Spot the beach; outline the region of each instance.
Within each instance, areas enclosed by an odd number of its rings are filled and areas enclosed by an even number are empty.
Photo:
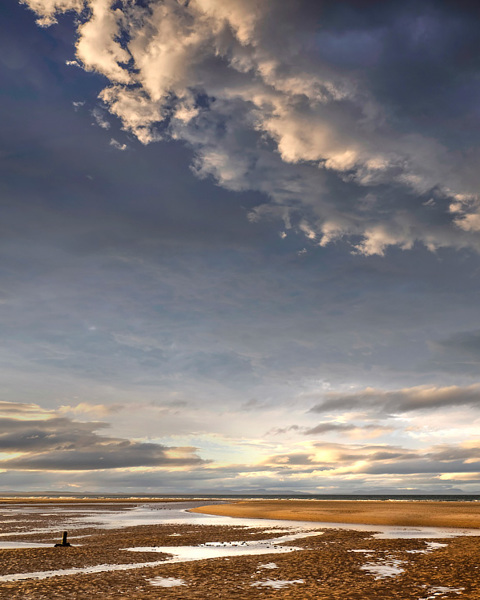
[[[331,525],[328,529],[318,521],[306,523],[304,518],[327,514],[314,507],[304,508],[302,503],[288,508],[297,521],[271,520],[272,501],[244,502],[202,506],[202,502],[164,502],[160,501],[56,502],[52,501],[0,504],[0,600],[101,599],[163,600],[258,599],[305,600],[424,600],[444,599],[479,600],[480,583],[480,531],[475,535],[462,535],[462,530],[424,529],[418,526],[387,526],[373,524],[368,531]],[[255,519],[207,515],[204,511],[253,511],[253,503],[257,512]],[[450,515],[458,519],[458,511],[476,515],[476,507],[450,507]],[[345,518],[348,507],[341,504],[330,512],[330,517]],[[55,547],[61,539],[62,531],[67,530],[72,547]],[[1,547],[6,544],[43,544],[37,547]],[[423,503],[415,509],[430,515],[432,507]],[[350,507],[352,519],[362,510],[368,509]],[[288,504],[280,500],[283,517],[287,514]]]

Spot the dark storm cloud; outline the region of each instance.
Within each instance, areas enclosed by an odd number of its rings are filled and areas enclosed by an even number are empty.
[[[361,411],[365,410],[369,411],[373,409],[379,413],[387,414],[402,413],[424,410],[435,410],[439,408],[448,408],[468,406],[480,409],[480,384],[474,384],[466,387],[454,386],[444,387],[422,386],[391,391],[370,388],[349,394],[334,393],[326,394],[326,399],[311,408],[311,412],[322,413],[327,412],[353,410]]]
[[[125,440],[99,441],[92,449],[75,448],[75,444],[71,444],[66,448],[58,448],[51,452],[43,452],[39,455],[31,454],[18,458],[2,461],[0,466],[6,469],[21,470],[64,471],[113,469],[139,467],[192,467],[201,465],[204,461],[194,454],[195,449],[188,448],[182,449],[184,456],[179,458],[172,458],[167,455],[169,450],[175,451],[179,449],[161,446],[157,444],[137,443]]]
[[[96,431],[106,428],[108,424],[100,422],[80,422],[64,417],[56,417],[50,412],[43,411],[36,406],[37,418],[32,418],[33,406],[25,411],[25,405],[18,405],[16,411],[13,403],[3,403],[0,409],[6,408],[5,413],[16,413],[15,417],[0,417],[0,452],[9,453],[21,453],[21,455],[13,458],[4,457],[0,462],[0,467],[5,469],[48,470],[82,470],[139,467],[179,467],[201,465],[204,461],[196,455],[194,448],[170,447],[158,444],[138,442],[100,435]]]
[[[51,418],[44,420],[36,420],[26,419],[18,420],[6,418],[0,418],[0,451],[42,451],[54,448],[62,449],[87,447],[91,444],[100,443],[103,439],[93,432],[107,426],[105,423],[93,422],[84,423],[72,421],[66,418]]]

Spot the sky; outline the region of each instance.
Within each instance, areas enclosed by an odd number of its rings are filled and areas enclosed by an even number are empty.
[[[146,0],[3,0],[0,5],[0,370],[0,490],[148,494],[253,492],[356,493],[480,493],[480,48],[478,3],[464,1]]]

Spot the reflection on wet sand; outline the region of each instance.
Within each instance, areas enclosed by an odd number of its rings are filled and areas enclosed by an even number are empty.
[[[305,583],[304,579],[298,579],[289,581],[287,580],[272,580],[268,579],[268,580],[256,582],[251,584],[252,587],[269,587],[275,589],[281,589],[288,586]]]
[[[166,578],[160,576],[149,580],[149,583],[154,586],[161,587],[175,587],[187,585],[183,579],[170,578],[172,577]]]
[[[105,564],[88,567],[76,567],[69,569],[62,569],[56,570],[21,573],[0,576],[0,582],[24,581],[30,579],[47,579],[53,577],[59,577],[82,574],[92,574],[123,570],[121,571],[158,566],[165,561],[155,561],[153,562],[136,563],[116,565],[118,564]]]

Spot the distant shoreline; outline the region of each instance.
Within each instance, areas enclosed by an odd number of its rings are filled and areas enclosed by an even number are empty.
[[[211,493],[206,492],[178,494],[156,494],[96,493],[90,492],[78,493],[53,491],[35,492],[5,492],[0,492],[0,502],[23,501],[96,501],[100,502],[113,501],[123,501],[164,502],[198,500],[257,501],[261,500],[270,501],[276,500],[313,501],[383,501],[412,502],[416,501],[459,502],[480,502],[480,494],[459,493],[443,494],[422,494],[418,493],[400,494],[375,493],[329,494],[310,494],[297,492],[283,493],[263,493],[246,491],[242,493],[225,492]]]
[[[418,501],[350,500],[247,500],[193,508],[190,512],[222,516],[267,519],[377,525],[411,526],[465,528],[480,529],[480,503],[473,501],[436,501],[422,500]]]

